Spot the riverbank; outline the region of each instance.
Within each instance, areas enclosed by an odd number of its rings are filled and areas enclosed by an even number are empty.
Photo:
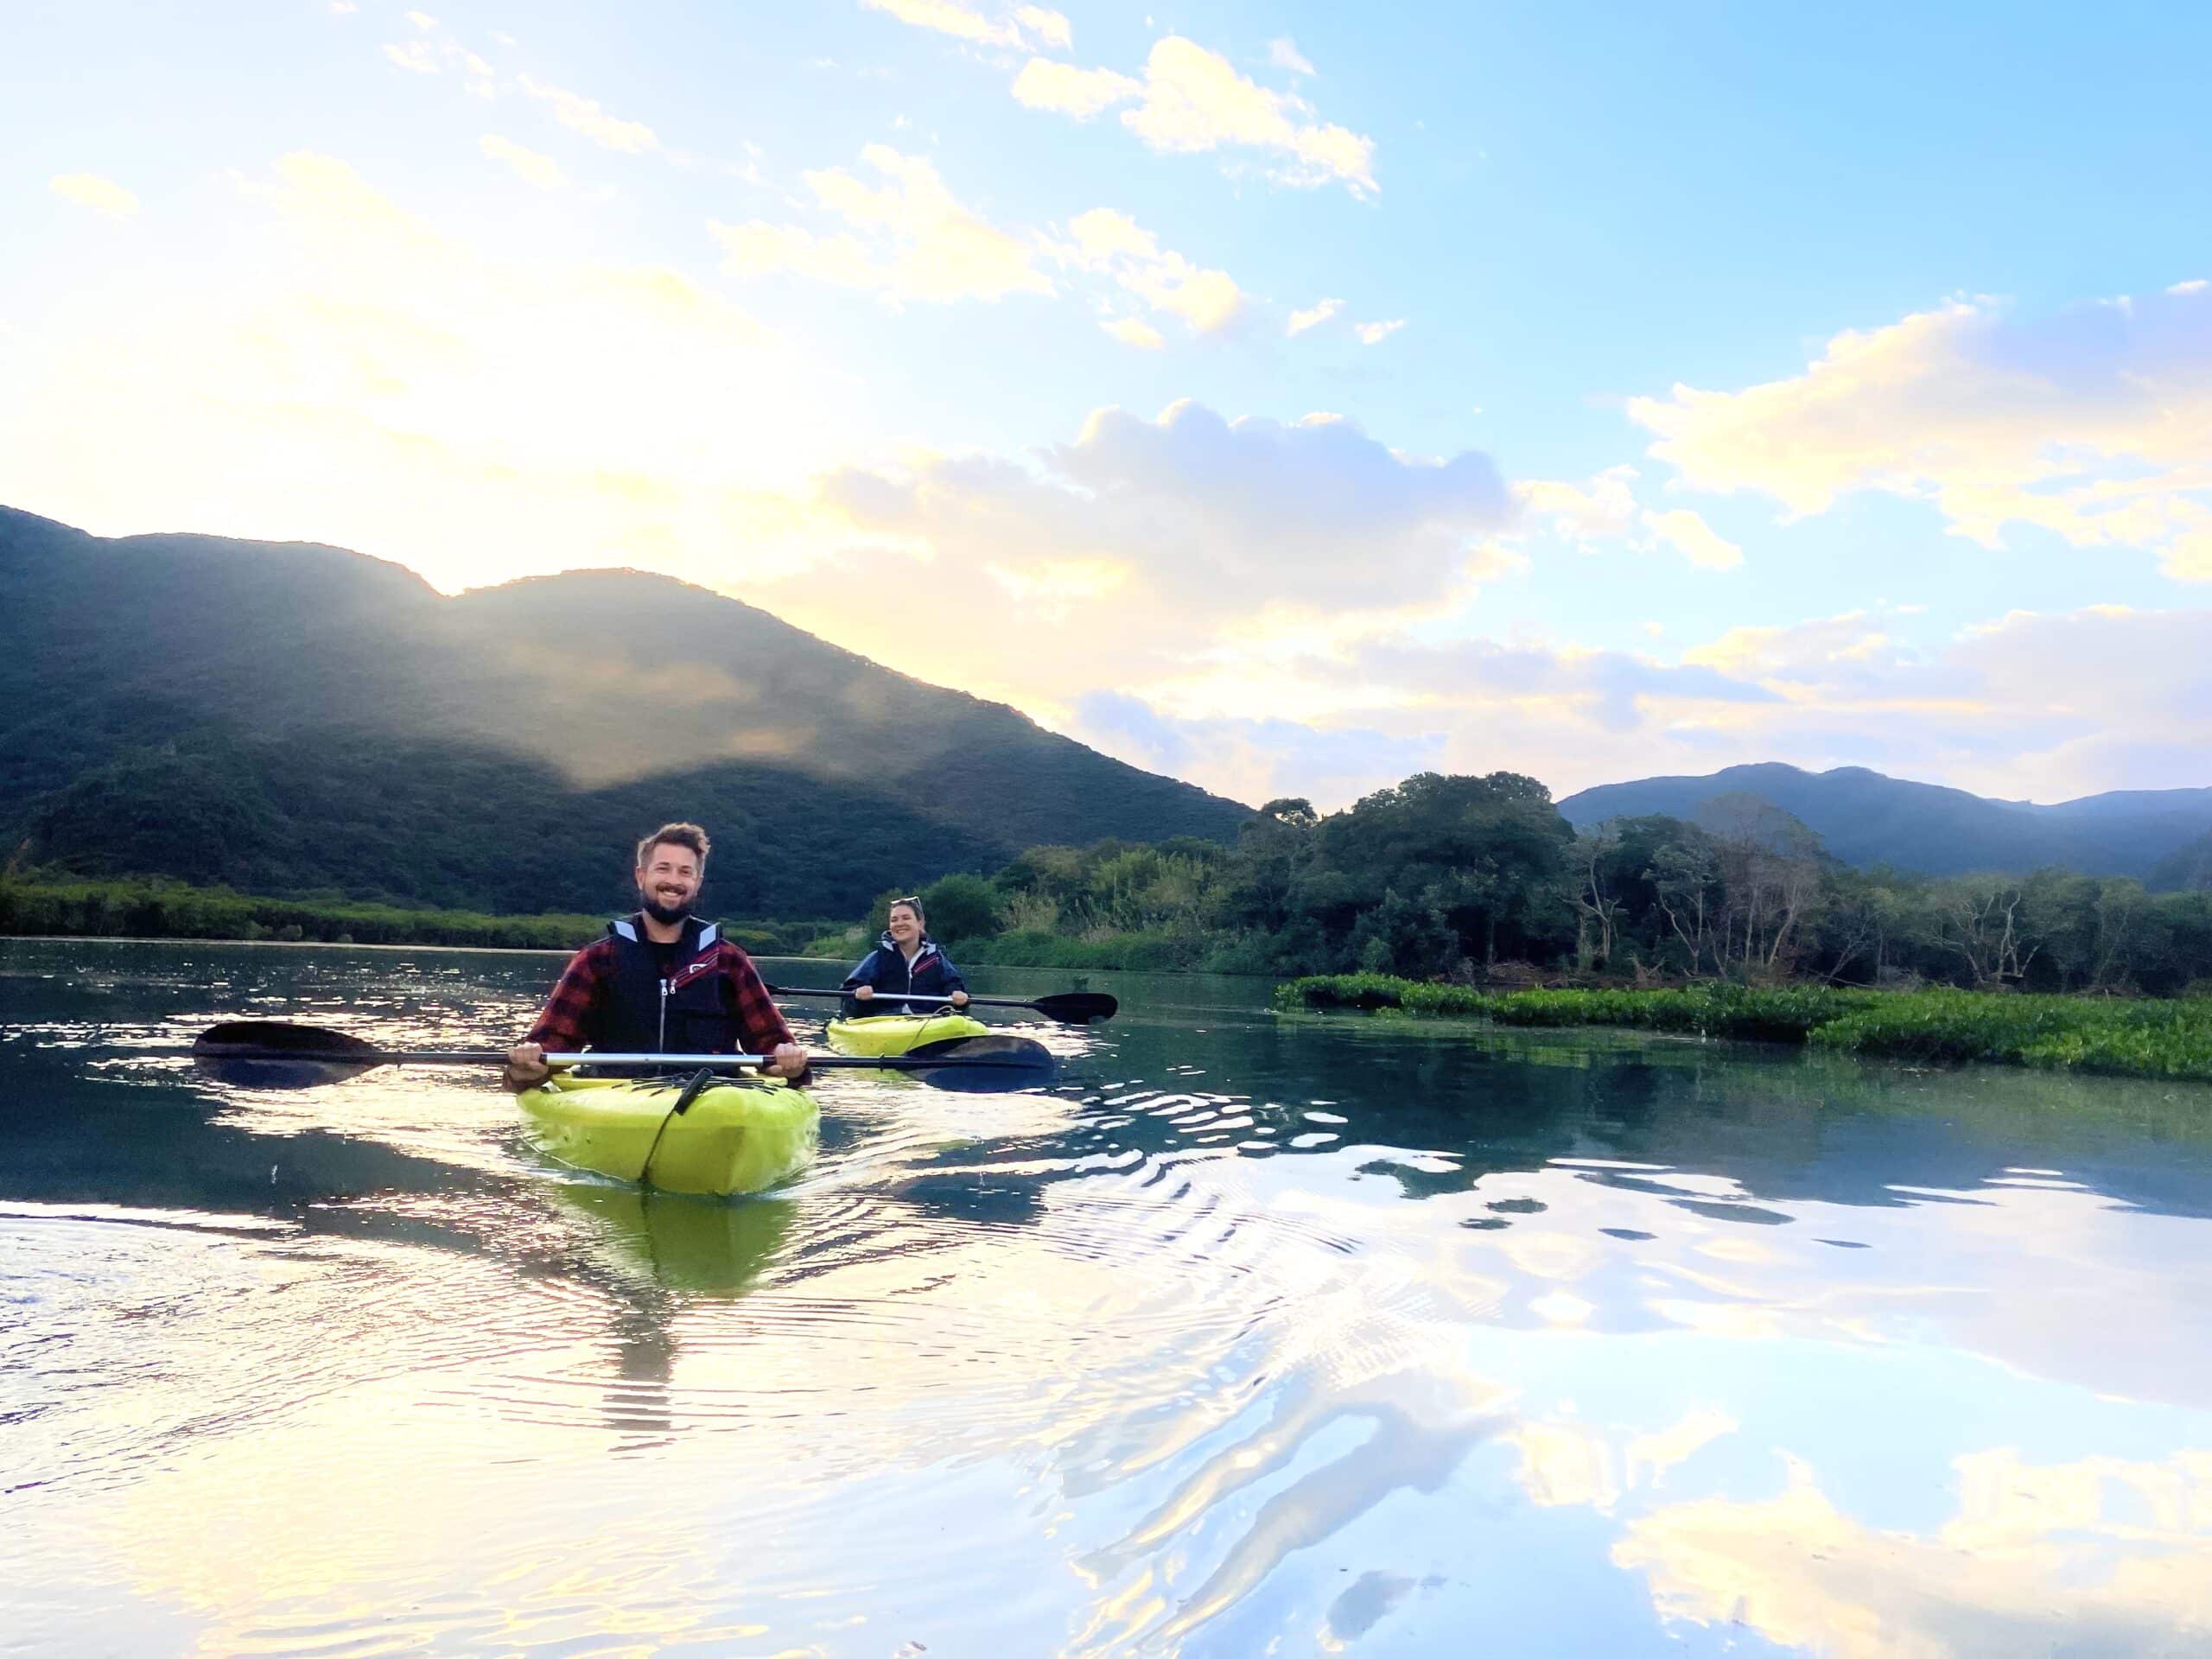
[[[339,899],[276,899],[154,879],[95,880],[0,879],[0,934],[26,937],[135,938],[190,940],[419,945],[574,950],[605,931],[605,917],[562,912],[518,916],[397,906]],[[822,931],[819,921],[788,925],[734,925],[725,930],[749,950],[764,955],[784,954]]]
[[[1717,1038],[1798,1044],[1865,1055],[1928,1062],[1979,1061],[2120,1076],[2212,1081],[2212,998],[2164,1000],[1995,994],[1949,989],[1895,992],[1812,987],[1768,988],[1700,984],[1680,989],[1493,991],[1367,974],[1307,977],[1278,986],[1273,1001],[1281,1012],[1341,1009],[1414,1015],[1482,1017],[1501,1025],[1528,1027],[1611,1026]]]
[[[1040,930],[1014,930],[995,933],[962,936],[945,940],[945,948],[961,966],[1049,969],[1073,971],[1123,971],[1170,974],[1250,971],[1216,967],[1208,961],[1205,941],[1159,932],[1129,931],[1096,939],[1076,938]],[[792,947],[792,954],[834,960],[855,961],[875,944],[877,935],[856,927],[812,935]]]

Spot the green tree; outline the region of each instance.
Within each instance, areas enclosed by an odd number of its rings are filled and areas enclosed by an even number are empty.
[[[996,931],[1000,894],[991,882],[978,875],[957,873],[942,877],[925,888],[920,895],[931,934],[943,943],[987,936]]]
[[[1328,894],[1337,912],[1329,931],[1346,941],[1358,912],[1380,904],[1389,891],[1408,896],[1454,935],[1458,956],[1494,964],[1501,952],[1549,957],[1571,938],[1567,850],[1573,835],[1539,781],[1517,774],[1500,772],[1479,777],[1418,773],[1395,788],[1377,791],[1321,823],[1319,863],[1341,880]],[[1353,915],[1341,917],[1348,900]]]

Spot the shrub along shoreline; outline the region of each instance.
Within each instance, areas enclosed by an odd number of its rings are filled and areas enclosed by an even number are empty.
[[[1344,1009],[1479,1017],[1516,1027],[1609,1026],[1715,1038],[1789,1043],[1863,1055],[1929,1062],[1979,1061],[2128,1077],[2212,1081],[2212,998],[2123,999],[1941,989],[1888,991],[1821,987],[1761,988],[1727,984],[1696,984],[1680,989],[1492,991],[1370,973],[1300,978],[1278,986],[1273,1001],[1280,1011]]]
[[[575,950],[600,935],[606,928],[606,917],[557,912],[524,916],[399,906],[329,898],[272,898],[155,878],[87,880],[0,878],[0,935],[445,946],[471,948]],[[819,921],[786,925],[729,925],[724,930],[751,952],[785,955],[823,930]]]

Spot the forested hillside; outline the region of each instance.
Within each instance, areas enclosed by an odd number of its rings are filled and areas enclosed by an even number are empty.
[[[639,830],[674,816],[702,820],[717,838],[709,902],[730,915],[822,915],[856,909],[887,884],[918,884],[952,869],[990,869],[1038,841],[1231,836],[1249,810],[1185,784],[1139,771],[1039,728],[1012,709],[898,675],[733,600],[633,571],[576,573],[444,598],[403,568],[334,548],[168,535],[108,540],[0,507],[0,828],[10,868],[164,875],[243,888],[494,911],[600,910],[626,901],[621,852]]]

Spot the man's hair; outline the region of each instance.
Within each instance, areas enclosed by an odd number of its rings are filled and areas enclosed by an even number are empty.
[[[918,920],[926,925],[925,912],[919,899],[914,896],[904,896],[893,899],[887,907],[887,922],[890,911],[904,906],[912,910]]]
[[[664,824],[639,843],[636,854],[636,866],[640,868],[646,867],[655,847],[664,844],[672,844],[689,849],[696,855],[702,870],[708,858],[710,844],[707,833],[699,825],[687,822],[676,822]]]

